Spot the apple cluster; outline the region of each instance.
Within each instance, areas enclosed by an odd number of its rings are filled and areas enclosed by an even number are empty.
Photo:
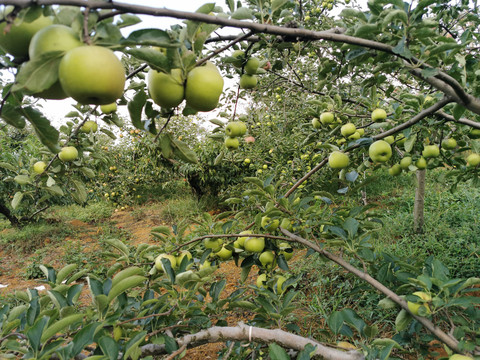
[[[245,135],[247,129],[245,123],[241,121],[234,121],[227,124],[225,128],[225,132],[226,136],[225,141],[225,147],[230,150],[234,150],[238,148],[240,144],[239,137]]]
[[[241,89],[253,89],[257,86],[258,82],[258,77],[257,75],[260,71],[260,60],[255,57],[251,57],[247,58],[245,52],[242,50],[235,50],[232,55],[233,60],[232,62],[233,66],[240,70],[242,73],[239,84]],[[267,62],[264,67],[264,70],[270,68],[271,66],[269,62]]]

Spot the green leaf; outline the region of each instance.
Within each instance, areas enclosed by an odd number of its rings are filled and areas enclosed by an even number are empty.
[[[406,46],[406,39],[407,38],[403,37],[402,38],[400,41],[392,50],[394,53],[403,57],[409,59],[413,56],[409,49]]]
[[[439,45],[432,48],[430,48],[425,49],[430,51],[429,57],[437,54],[440,53],[456,49],[460,49],[464,47],[466,45],[462,44],[457,44],[456,42],[452,42],[450,43],[444,43]]]
[[[40,344],[42,336],[43,329],[44,329],[49,320],[49,318],[45,316],[36,321],[34,325],[26,332],[26,335],[29,341],[30,345],[35,352],[38,351]]]
[[[357,233],[359,226],[359,222],[355,219],[350,217],[346,219],[343,225],[343,227],[348,233],[351,238],[353,238]]]
[[[83,174],[84,175],[90,179],[94,179],[96,176],[95,172],[91,169],[87,167],[81,167],[80,170]]]
[[[0,168],[3,168],[11,171],[14,172],[16,171],[16,167],[8,163],[4,162],[0,162]]]
[[[120,251],[122,254],[123,255],[128,258],[130,252],[127,246],[121,241],[117,239],[110,238],[104,240],[106,243]]]
[[[170,159],[173,155],[173,147],[172,140],[173,140],[170,134],[162,134],[159,138],[159,145],[162,152],[162,154],[166,159]]]
[[[73,263],[67,265],[60,270],[58,271],[56,279],[56,284],[60,284],[78,267],[78,264]]]
[[[99,339],[99,345],[103,353],[107,356],[109,360],[117,360],[119,352],[119,346],[114,339],[109,336],[104,336]]]
[[[16,106],[14,106],[11,104],[5,103],[1,113],[1,117],[6,123],[19,129],[23,129],[25,127],[26,123],[21,113]]]
[[[83,183],[77,180],[73,180],[72,182],[75,190],[76,191],[72,193],[72,197],[80,204],[82,204],[86,202],[87,198],[87,193]]]
[[[12,88],[12,91],[23,91],[30,94],[38,93],[51,87],[58,79],[58,70],[60,62],[65,52],[63,51],[56,51],[42,54],[41,56],[25,63],[21,66],[16,77],[16,82]]]
[[[232,19],[240,20],[247,19],[251,19],[252,17],[252,13],[250,9],[246,7],[240,7],[231,15]]]
[[[56,153],[60,152],[60,148],[58,144],[59,132],[51,125],[49,120],[44,117],[42,113],[32,107],[28,106],[26,107],[22,107],[20,111],[21,111],[25,118],[30,122],[42,144],[46,146],[51,152]]]
[[[435,68],[424,68],[426,69],[422,69],[421,74],[424,78],[427,78],[435,76],[439,73],[439,70]]]
[[[142,112],[143,108],[148,98],[146,92],[142,90],[137,92],[133,99],[129,102],[127,106],[130,116],[132,123],[135,127],[139,129],[144,130],[144,125],[141,119]]]
[[[125,279],[132,276],[137,275],[143,274],[144,272],[141,268],[137,267],[133,266],[135,267],[130,267],[123,270],[116,274],[112,281],[112,288],[114,287]]]
[[[12,200],[11,205],[14,210],[17,208],[23,198],[23,193],[21,192],[16,192]]]
[[[68,327],[80,321],[84,316],[84,314],[75,314],[68,316],[60,320],[59,320],[48,327],[43,333],[41,339],[42,343],[49,339],[56,334],[62,331]]]
[[[284,349],[275,343],[271,343],[270,345],[269,343],[269,355],[272,360],[289,360],[290,358]]]
[[[272,14],[284,6],[288,1],[289,0],[273,0],[272,2],[271,9]]]
[[[417,137],[417,135],[416,133],[406,139],[404,146],[406,152],[408,153],[412,151],[414,145],[415,145]]]
[[[398,314],[395,321],[396,331],[400,332],[406,329],[412,320],[413,319],[411,315],[404,309],[402,309]]]
[[[136,48],[132,49],[129,49],[125,52],[136,58],[145,62],[152,68],[158,71],[163,71],[161,72],[169,73],[171,69],[171,65],[169,60],[166,55],[157,49],[147,48]]]
[[[135,353],[139,346],[144,340],[147,334],[147,331],[143,331],[137,334],[133,338],[128,341],[125,347],[126,351],[125,352],[124,359],[128,359],[131,358],[135,360],[133,354]],[[138,359],[138,357],[135,358]]]
[[[29,176],[27,175],[17,175],[16,177],[15,175],[14,181],[21,185],[31,184],[31,180]]]
[[[196,153],[188,147],[188,145],[184,142],[180,140],[175,140],[174,138],[173,142],[174,148],[173,146],[173,151],[176,156],[182,160],[187,162],[190,163],[194,164],[198,163],[198,159]]]
[[[241,276],[240,282],[244,283],[248,277],[249,274],[251,270],[252,266],[245,266],[247,267],[242,267]]]
[[[144,276],[135,275],[125,279],[121,282],[116,284],[115,286],[111,288],[110,292],[108,294],[107,302],[109,303],[115,298],[127,290],[140,285],[143,284],[146,279]],[[164,259],[167,260],[169,263],[169,259]]]
[[[327,324],[331,330],[332,331],[336,334],[338,334],[343,326],[344,320],[342,313],[338,311],[336,311],[331,314],[327,320]]]
[[[386,15],[383,20],[382,26],[385,28],[393,22],[397,21],[401,21],[404,25],[408,25],[408,16],[407,14],[404,10],[398,9],[394,10],[390,10]]]
[[[96,331],[101,324],[102,323],[92,323],[85,326],[76,334],[72,340],[73,345],[70,352],[70,358],[72,359],[76,357],[85,347],[93,342],[94,336]]]
[[[179,47],[180,44],[172,40],[167,31],[151,28],[153,29],[145,29],[134,31],[125,39],[121,41],[121,45],[144,45],[164,47],[166,48],[171,47]]]
[[[453,115],[455,119],[455,120],[459,120],[462,116],[466,110],[466,108],[459,104],[456,104],[453,109]]]
[[[214,161],[214,166],[218,166],[223,160],[225,155],[225,152],[224,151],[220,151],[220,152],[216,157]]]

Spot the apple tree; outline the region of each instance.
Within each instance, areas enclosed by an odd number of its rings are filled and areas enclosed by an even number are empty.
[[[14,81],[4,86],[0,119],[9,126],[24,128],[26,121],[34,128],[50,159],[40,175],[25,175],[40,182],[47,192],[53,185],[49,174],[56,173],[75,198],[85,193],[80,177],[91,174],[87,163],[108,158],[108,154],[95,155],[95,136],[78,134],[100,107],[114,103],[127,106],[132,126],[154,139],[156,155],[193,164],[199,163],[192,145],[174,135],[169,124],[173,117],[212,111],[221,103],[224,121],[217,121],[212,137],[223,143],[212,165],[230,161],[240,166],[261,164],[243,178],[244,185],[225,201],[233,210],[213,217],[207,213],[192,235],[160,227],[151,230],[164,246],[141,245],[133,249],[117,239],[109,240],[115,261],[103,278],[69,265],[59,271],[43,266],[49,289],[45,295],[32,290],[15,294],[18,305],[2,307],[2,350],[11,357],[38,358],[84,358],[84,348],[91,359],[146,358],[167,353],[170,359],[183,356],[188,348],[220,340],[228,342],[225,358],[235,353],[240,358],[262,352],[262,343],[267,343],[270,359],[288,359],[290,355],[301,359],[316,356],[332,359],[386,358],[407,344],[425,355],[432,339],[442,342],[453,360],[480,355],[478,298],[465,296],[480,279],[451,279],[447,268],[436,259],[413,266],[400,258],[376,252],[370,241],[382,225],[369,204],[334,203],[328,190],[349,196],[365,178],[386,165],[393,177],[401,172],[448,167],[454,184],[468,180],[477,185],[480,159],[474,139],[478,136],[480,108],[477,32],[471,30],[479,25],[477,4],[424,0],[414,4],[401,1],[369,0],[367,10],[332,1],[263,0],[202,5],[195,13],[109,1],[41,0],[6,0],[1,3],[14,6],[5,11],[2,49],[6,66],[17,69]],[[363,338],[362,348],[352,349],[349,345],[328,346],[300,335],[291,317],[299,277],[288,276],[293,243],[363,280],[386,298],[379,303],[382,309],[397,309],[394,338],[379,337],[379,329],[348,307],[329,314],[327,326],[334,335]],[[65,41],[57,48],[41,47],[38,54],[20,49],[21,41],[6,41],[19,28],[28,37],[27,29],[39,21],[64,25],[77,41]],[[31,100],[70,97],[78,102],[71,121],[57,130]],[[225,296],[225,281],[213,277],[219,263],[233,259],[245,281],[253,267],[261,269],[255,286],[241,287]],[[164,16],[186,20],[168,29],[141,29],[124,36],[120,29],[142,22],[139,15]],[[227,313],[241,309],[255,313],[248,325],[228,326]],[[76,281],[85,277],[91,304],[82,307],[78,301],[84,283]],[[238,81],[238,89],[223,93],[223,74]],[[244,30],[238,36],[216,34],[222,26]],[[102,116],[104,123],[118,125],[118,116]],[[246,112],[238,105],[241,97],[250,101]],[[75,146],[75,152],[61,153],[61,147]],[[337,17],[329,11],[336,7],[344,8]],[[121,62],[111,50],[122,53]]]

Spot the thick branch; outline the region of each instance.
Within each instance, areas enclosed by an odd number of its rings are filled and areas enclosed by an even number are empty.
[[[19,225],[19,221],[11,212],[3,203],[0,203],[0,214],[4,215],[11,224],[13,226],[17,226]]]
[[[457,340],[444,332],[436,326],[427,318],[412,314],[407,305],[407,302],[391,290],[372,277],[368,274],[358,269],[340,257],[320,248],[318,245],[292,233],[285,229],[281,228],[281,232],[285,235],[302,244],[312,249],[326,257],[361,279],[365,281],[392,300],[405,310],[440,340],[449,347],[459,353],[463,353],[459,346],[459,344]]]
[[[471,127],[478,129],[480,129],[480,122],[469,120],[465,118],[461,118],[457,120],[451,115],[448,114],[442,111],[437,111],[436,114],[437,115],[442,118],[448,121],[454,122],[470,126]]]
[[[363,354],[355,350],[349,351],[343,351],[325,346],[318,342],[293,334],[284,331],[280,329],[265,329],[257,327],[252,327],[241,323],[234,327],[213,327],[208,329],[202,330],[197,333],[187,335],[176,341],[180,347],[184,346],[191,348],[207,343],[231,341],[239,341],[265,343],[276,343],[285,348],[300,351],[304,349],[308,343],[316,347],[314,354],[325,359],[336,360],[364,360]],[[142,347],[142,356],[165,354],[165,347],[162,345],[149,344]]]

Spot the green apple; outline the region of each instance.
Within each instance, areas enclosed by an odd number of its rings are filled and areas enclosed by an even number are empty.
[[[207,61],[205,65],[194,68],[188,73],[185,88],[185,96],[188,106],[198,111],[211,111],[216,107],[223,90],[224,81],[219,71],[214,64]]]
[[[62,59],[59,66],[59,77],[61,85],[66,94],[82,104],[92,104],[99,105],[110,104],[122,96],[126,79],[124,67],[121,62],[111,50],[100,46],[81,46],[68,51]]]
[[[479,129],[473,128],[475,129],[471,129],[470,134],[469,132],[468,136],[473,139],[477,139],[480,138],[480,129]]]
[[[365,134],[365,130],[364,128],[360,128],[358,130],[357,128],[357,132],[361,135],[359,136],[363,136]]]
[[[268,231],[272,231],[276,230],[279,226],[280,225],[280,221],[277,219],[273,219],[273,221],[270,217],[266,216],[263,216],[261,220],[261,227]]]
[[[263,251],[265,247],[265,240],[264,238],[256,237],[251,237],[246,240],[244,244],[244,249],[249,252],[258,253],[264,252]]]
[[[257,76],[253,75],[243,74],[240,78],[240,88],[245,89],[252,89],[256,87],[258,82],[258,80]]]
[[[41,174],[45,171],[46,165],[46,163],[42,161],[38,161],[33,165],[33,169],[35,173],[40,174]]]
[[[326,124],[332,124],[334,121],[334,114],[331,112],[325,112],[320,115],[320,122],[325,125]]]
[[[36,33],[43,28],[52,24],[54,19],[42,15],[32,21],[28,21],[19,17],[16,18],[8,31],[6,29],[7,25],[7,21],[2,21],[0,24],[0,47],[7,53],[15,57],[27,57],[28,55],[29,45],[31,40],[35,33]],[[13,10],[14,6],[7,6],[3,11],[1,18],[4,20],[6,15],[7,15]]]
[[[264,272],[263,274],[258,275],[256,282],[256,286],[259,288],[265,288],[265,287],[267,280],[267,276]]]
[[[237,137],[226,137],[224,143],[226,148],[230,150],[234,150],[239,148],[240,143]]]
[[[252,75],[256,74],[257,71],[260,63],[259,59],[255,57],[252,57],[248,59],[244,67],[245,74]]]
[[[265,251],[260,254],[259,259],[260,262],[265,268],[270,269],[273,267],[274,267],[275,259],[275,254],[271,251]]]
[[[222,246],[222,247],[219,251],[215,252],[215,255],[221,259],[223,260],[227,260],[231,258],[232,256],[232,251],[228,249],[224,246]]]
[[[235,50],[232,55],[236,60],[232,62],[233,66],[238,67],[236,68],[241,68],[245,60],[245,52],[242,50]]]
[[[386,111],[382,109],[378,108],[373,111],[371,115],[371,118],[373,122],[380,122],[386,119],[387,115]]]
[[[389,144],[391,145],[392,144],[396,141],[395,140],[394,136],[388,136],[383,139],[383,140]]]
[[[172,269],[175,269],[177,265],[176,258],[174,255],[166,254],[161,254],[157,256],[155,260],[155,268],[159,271],[165,271],[164,264],[163,266],[162,259],[164,258],[169,260],[171,265]]]
[[[336,141],[337,145],[341,146],[342,144],[346,143],[347,140],[343,138],[342,138],[340,139],[339,139]]]
[[[448,139],[444,139],[441,144],[442,148],[446,150],[452,150],[456,148],[457,146],[457,141],[453,138],[446,138]]]
[[[279,276],[277,279],[276,286],[276,290],[277,294],[281,294],[286,290],[283,287],[284,282],[287,280],[284,276]]]
[[[401,159],[400,163],[400,167],[404,170],[408,169],[409,167],[412,163],[412,158],[410,157],[405,157]]]
[[[408,301],[407,303],[408,307],[408,308],[412,314],[417,315],[419,315],[419,307],[424,306],[430,315],[431,311],[428,304],[425,303],[428,302],[432,300],[431,296],[428,294],[424,292],[418,291],[420,292],[414,292],[413,295],[415,295],[419,297],[419,298],[423,300],[423,302],[416,303]]]
[[[117,111],[117,106],[116,102],[114,102],[109,104],[103,105],[100,106],[100,109],[103,114],[110,114]]]
[[[151,69],[148,73],[147,78],[147,85],[150,96],[154,102],[160,106],[168,109],[177,107],[184,99],[185,92],[184,83],[182,75],[182,70],[177,68],[178,69],[172,69],[169,74]]]
[[[237,240],[238,243],[243,249],[245,241],[248,239],[251,239],[247,236],[245,237],[238,237]],[[248,230],[247,230],[240,232],[240,234],[252,234],[252,231]]]
[[[333,151],[330,155],[328,161],[329,166],[334,169],[340,169],[345,168],[349,165],[349,160],[348,155],[339,151]]]
[[[199,266],[199,270],[207,269],[211,267],[211,262],[207,260],[206,260]]]
[[[244,163],[247,165],[251,163],[251,160],[249,158],[245,158],[247,159],[244,159]]]
[[[351,135],[347,137],[349,138],[347,139],[352,140],[356,140],[360,139],[361,135],[359,131],[354,131],[356,132]]]
[[[281,223],[280,226],[280,227],[289,231],[292,231],[293,228],[290,219],[286,218],[284,218]]]
[[[86,133],[94,133],[98,130],[98,126],[96,122],[95,121],[87,120],[80,129],[81,132]]]
[[[176,255],[176,262],[177,266],[181,266],[180,265],[185,257],[187,257],[190,261],[192,258],[192,257],[191,253],[187,250],[183,250],[177,257]]]
[[[403,146],[405,143],[407,139],[406,138],[403,134],[399,134],[398,136],[397,134],[396,140],[396,144],[399,146]]]
[[[379,140],[370,145],[369,150],[369,155],[372,161],[377,162],[382,162],[382,163],[387,161],[391,158],[392,154],[392,150],[390,144],[383,140]]]
[[[347,123],[341,127],[341,134],[345,137],[347,137],[354,134],[356,132],[356,128],[354,124],[352,123]]]
[[[68,147],[63,147],[58,155],[59,159],[64,162],[68,162],[76,160],[78,157],[78,152],[76,148],[72,146],[66,146]]]
[[[72,49],[83,45],[76,33],[71,28],[64,25],[54,24],[43,28],[37,32],[35,34],[32,38],[29,45],[29,55],[30,59],[34,59],[46,53],[56,51],[61,51],[66,52]]]
[[[440,152],[440,150],[438,146],[436,145],[426,145],[428,146],[424,146],[424,150],[422,152],[422,156],[427,159],[430,158],[435,158],[439,156]]]
[[[205,248],[210,249],[212,249],[212,252],[218,252],[222,248],[223,240],[220,238],[206,238],[208,239],[204,239],[203,241]]]
[[[402,166],[401,168],[400,164],[394,164],[388,171],[391,176],[399,176],[402,171]]]
[[[286,242],[282,242],[278,244],[278,246],[280,250],[279,254],[283,254],[284,258],[288,261],[289,260],[293,257],[293,251],[291,245]]]
[[[319,129],[323,126],[322,125],[319,119],[317,118],[313,118],[312,121],[312,125],[315,129]]]
[[[241,121],[236,121],[232,122],[229,122],[226,126],[225,130],[225,134],[230,137],[234,137],[241,136],[245,135],[247,129],[245,123]]]
[[[473,358],[472,357],[458,354],[455,354],[451,356],[450,355],[449,360],[473,360]]]
[[[426,169],[427,167],[427,162],[425,158],[422,157],[420,158],[416,161],[415,165],[417,168],[423,170],[421,169]]]
[[[468,154],[467,161],[468,166],[478,166],[480,163],[480,155],[475,153],[473,153],[469,155]]]

